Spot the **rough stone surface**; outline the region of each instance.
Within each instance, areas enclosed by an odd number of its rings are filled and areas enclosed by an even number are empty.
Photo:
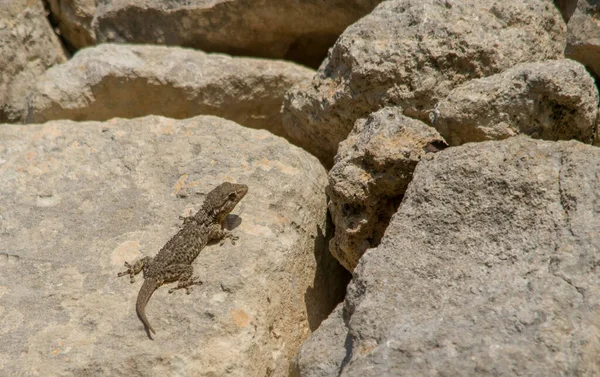
[[[325,233],[326,206],[325,199],[326,172],[316,158],[265,131],[245,128],[226,120],[209,116],[178,120],[150,116],[131,120],[119,119],[103,122],[54,121],[41,125],[1,125],[0,130],[0,266],[0,369],[5,376],[51,375],[56,376],[160,376],[184,374],[190,376],[286,376],[299,344],[340,301],[343,290],[336,290],[336,274],[344,271],[327,252]],[[190,294],[167,294],[167,288],[159,288],[148,304],[147,314],[158,334],[150,341],[135,313],[135,299],[143,279],[131,284],[126,277],[116,278],[124,263],[143,255],[155,255],[181,224],[180,217],[198,209],[208,191],[225,180],[247,184],[250,191],[228,219],[228,226],[240,237],[236,244],[209,245],[194,262],[195,273],[205,282]]]
[[[294,84],[311,78],[314,74],[313,70],[288,62],[247,58],[234,58],[219,54],[207,54],[200,51],[175,47],[106,44],[80,51],[68,63],[53,67],[40,79],[30,99],[28,121],[39,123],[56,119],[89,120],[104,120],[116,117],[130,118],[153,114],[181,119],[199,115],[213,115],[222,117],[250,127],[266,129],[280,136],[284,135],[280,111],[285,92]]]
[[[595,0],[580,0],[568,21],[567,42],[565,53],[566,57],[580,62],[586,66],[596,77],[600,77],[600,3]]]
[[[499,74],[470,81],[452,90],[449,95],[438,104],[430,117],[433,124],[450,145],[460,145],[467,142],[503,139],[520,134],[548,140],[563,140],[576,139],[589,144],[593,137],[598,108],[598,92],[593,79],[582,65],[572,60],[564,59],[560,60],[532,63],[522,63]]]
[[[410,181],[415,167],[424,155],[445,148],[446,143],[435,129],[420,121],[402,115],[402,109],[398,107],[388,107],[372,114],[366,118],[358,120],[348,138],[341,143],[336,157],[335,164],[329,173],[329,184],[326,191],[330,198],[329,207],[333,222],[336,226],[334,238],[330,242],[330,251],[350,272],[355,268],[360,258],[368,248],[378,245],[391,217],[396,211],[399,203]]]
[[[347,338],[347,327],[343,317],[344,309],[343,304],[339,304],[332,313],[302,346],[293,366],[291,377],[304,376],[323,377],[337,376],[342,365],[346,354],[345,341]]]
[[[252,1],[230,0],[205,0],[192,2],[183,0],[168,1],[146,0],[108,0],[102,1],[80,0],[50,1],[54,17],[65,37],[75,47],[80,48],[97,42],[141,43],[185,46],[210,52],[220,52],[236,55],[291,59],[317,68],[325,57],[327,51],[346,27],[371,11],[382,0],[358,0],[296,1],[268,0]]]
[[[27,104],[26,99],[27,94],[38,78],[48,67],[66,60],[64,52],[46,17],[43,5],[41,0],[11,0],[9,1],[0,1],[0,122],[17,122],[24,118]]]
[[[388,105],[401,105],[408,116],[426,121],[428,113],[454,87],[468,80],[500,72],[518,63],[561,58],[565,44],[565,24],[551,0],[524,0],[490,1],[470,0],[455,1],[445,0],[391,0],[383,2],[370,14],[347,28],[337,41],[312,82],[298,85],[287,94],[284,106],[284,125],[296,144],[308,150],[330,166],[339,142],[347,136],[356,120]]]
[[[355,271],[344,305],[348,336],[331,336],[333,343],[323,344],[321,349],[338,349],[343,338],[348,351],[339,370],[333,376],[595,376],[600,373],[600,315],[600,276],[597,270],[600,260],[600,149],[574,141],[548,142],[520,136],[505,140],[470,144],[445,150],[421,161],[399,209],[392,219],[380,245],[365,254]],[[329,362],[338,364],[340,356],[336,353]],[[320,328],[318,333],[332,331]],[[306,373],[304,377],[321,375]]]

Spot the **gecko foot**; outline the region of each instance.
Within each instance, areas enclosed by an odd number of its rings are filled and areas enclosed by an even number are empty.
[[[119,272],[117,276],[119,277],[127,275],[130,275],[130,282],[133,283],[135,282],[135,275],[142,271],[142,270],[144,266],[150,259],[149,257],[143,257],[145,258],[138,259],[132,264],[128,262],[124,262],[124,266],[128,269],[126,271],[120,272]]]
[[[190,279],[183,281],[179,281],[177,286],[173,288],[169,289],[168,293],[170,294],[179,289],[185,289],[187,294],[189,295],[191,293],[193,284],[194,285],[198,285],[199,286],[203,284],[199,277],[194,277]]]

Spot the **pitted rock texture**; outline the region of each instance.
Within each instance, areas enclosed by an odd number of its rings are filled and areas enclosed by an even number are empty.
[[[329,173],[329,184],[326,191],[329,196],[329,210],[336,228],[334,237],[330,242],[330,251],[348,271],[354,270],[360,258],[368,248],[378,245],[391,217],[396,211],[402,197],[411,179],[415,167],[424,155],[437,152],[448,145],[435,129],[420,121],[404,116],[400,107],[388,107],[357,121],[349,137],[340,144],[335,164]]]
[[[0,125],[0,264],[0,369],[5,376],[165,376],[183,373],[190,376],[285,376],[300,344],[342,298],[344,286],[337,286],[335,277],[346,271],[328,254],[325,235],[326,207],[326,173],[316,158],[268,132],[244,128],[228,120],[207,116],[179,120],[150,116],[131,120],[115,119],[105,122],[54,121],[40,125]],[[208,192],[224,181],[247,183],[249,192],[225,223],[239,238],[234,246],[228,242],[207,246],[193,263],[195,272],[205,283],[188,294],[167,293],[169,286],[157,289],[145,310],[157,333],[150,342],[135,312],[135,300],[143,279],[139,276],[132,285],[127,277],[116,278],[124,263],[141,256],[154,256],[181,226],[179,217],[197,211]]]
[[[331,165],[339,142],[347,136],[356,120],[388,105],[400,105],[408,116],[426,121],[429,111],[456,86],[471,79],[498,73],[518,63],[561,58],[565,45],[565,24],[551,0],[465,1],[435,0],[390,0],[382,3],[370,14],[347,28],[334,45],[312,82],[300,84],[288,92],[284,106],[284,125],[294,142],[317,156],[327,165]]]
[[[589,144],[593,138],[598,110],[598,91],[593,79],[582,64],[569,59],[535,63],[525,63],[517,65],[499,74],[470,81],[452,90],[449,95],[438,104],[430,116],[435,127],[450,145],[460,145],[464,143],[491,140],[498,140],[521,134],[547,140],[565,140],[576,139]]]
[[[26,114],[27,104],[27,96],[32,87],[47,68],[67,60],[59,41],[46,17],[44,8],[41,0],[10,0],[8,1],[0,1],[0,123],[7,122],[18,122],[23,120]]]
[[[107,0],[101,1],[79,0],[49,0],[54,19],[68,42],[75,48],[81,48],[97,42],[134,43],[172,45],[195,48],[208,52],[220,52],[229,54],[293,60],[317,68],[325,57],[329,48],[346,27],[371,11],[382,0],[360,0],[294,1],[272,0],[249,1],[233,0],[167,1],[147,0]]]
[[[334,350],[345,344],[347,352],[326,354],[331,360],[320,359],[322,364],[341,365],[332,375],[345,377],[394,376],[596,376],[600,370],[600,315],[600,276],[596,268],[600,263],[600,149],[574,141],[548,142],[518,136],[507,140],[473,143],[447,149],[422,160],[417,167],[399,210],[393,217],[380,245],[367,251],[356,269],[344,303],[344,311],[326,322],[331,328],[320,328],[314,336],[323,341],[329,333],[329,343],[322,343],[321,349]],[[304,377],[322,375],[300,365]],[[303,347],[300,360],[312,360],[307,348]],[[347,326],[346,336],[339,334],[341,322]]]
[[[68,62],[48,70],[40,79],[30,97],[28,121],[38,123],[58,119],[87,120],[104,120],[116,117],[131,118],[148,115],[160,115],[179,119],[202,115],[212,115],[219,116],[249,127],[266,129],[280,136],[285,136],[281,120],[280,110],[285,92],[296,83],[310,79],[314,75],[314,71],[290,62],[248,58],[234,58],[220,54],[208,54],[198,51],[176,47],[106,44],[80,51]]]

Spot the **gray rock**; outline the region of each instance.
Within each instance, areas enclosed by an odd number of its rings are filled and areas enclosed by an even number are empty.
[[[299,84],[288,92],[284,106],[284,126],[295,142],[330,165],[336,152],[338,143],[347,136],[356,120],[388,105],[401,105],[406,115],[425,121],[430,110],[456,86],[468,80],[497,73],[521,62],[555,59],[562,56],[565,44],[565,25],[558,11],[550,0],[511,0],[505,1],[455,0],[391,0],[383,2],[369,15],[347,28],[330,51],[328,59],[322,64],[312,83]]]
[[[46,17],[42,1],[38,0],[29,1],[25,0],[0,1],[0,122],[15,122],[20,121],[25,117],[27,104],[26,97],[38,78],[48,67],[66,60],[64,52]]]
[[[367,249],[378,245],[391,217],[396,211],[403,194],[411,180],[414,168],[424,155],[445,148],[446,143],[436,130],[422,122],[402,115],[402,109],[398,107],[388,107],[357,121],[348,138],[340,143],[334,166],[329,173],[329,184],[326,189],[330,199],[328,206],[335,226],[335,236],[330,242],[330,251],[348,271],[353,271],[361,257]]]
[[[322,62],[331,46],[346,27],[371,11],[382,0],[360,0],[294,1],[270,0],[256,1],[224,0],[204,1],[112,0],[97,1],[87,0],[49,0],[54,17],[65,37],[74,48],[81,48],[97,42],[140,43],[184,46],[211,52],[220,52],[236,55],[252,56],[293,60],[316,67]]]
[[[449,95],[438,104],[430,116],[433,124],[450,145],[460,145],[467,142],[503,139],[520,134],[548,140],[563,140],[576,139],[589,144],[593,136],[598,109],[598,92],[593,79],[582,65],[572,60],[565,59],[535,63],[521,63],[501,73],[480,79],[472,80],[452,90]]]
[[[534,140],[521,136],[501,141],[482,142],[447,149],[421,161],[399,209],[392,219],[380,245],[366,253],[356,269],[344,304],[349,338],[345,341],[348,351],[339,376],[596,376],[600,368],[599,352],[600,320],[600,276],[598,272],[600,241],[600,149],[574,141],[553,142]],[[323,349],[339,349],[342,336],[336,336]]]
[[[592,72],[597,76],[600,76],[600,4],[594,0],[580,0],[568,21],[567,42],[565,53],[566,57],[581,62]]]
[[[295,377],[300,376],[322,377],[337,376],[342,366],[347,353],[345,341],[348,337],[347,325],[344,320],[344,308],[343,304],[339,304],[331,314],[302,346],[300,351],[297,356],[291,376]]]
[[[131,120],[115,119],[103,123],[56,121],[40,125],[1,125],[0,130],[0,217],[0,368],[5,376],[51,375],[56,376],[135,376],[174,375],[285,376],[300,344],[335,305],[336,272],[326,250],[325,230],[326,208],[325,197],[326,173],[316,158],[265,131],[248,129],[223,119],[209,116],[180,120],[151,116]],[[157,333],[153,342],[148,339],[135,313],[135,299],[143,279],[130,284],[128,277],[116,278],[124,263],[142,255],[153,256],[180,227],[182,217],[199,208],[207,192],[225,180],[249,184],[249,192],[230,217],[227,225],[240,237],[236,244],[209,245],[194,262],[195,273],[205,282],[190,294],[168,294],[165,287],[158,289],[147,306],[147,314]]]
[[[284,136],[280,112],[284,94],[294,84],[311,78],[315,71],[289,62],[247,58],[234,58],[219,54],[207,54],[199,51],[174,47],[106,44],[80,51],[68,63],[53,67],[40,79],[31,96],[29,108],[28,121],[38,123],[58,119],[87,120],[104,120],[116,117],[130,118],[148,115],[161,115],[179,119],[200,115],[216,115],[249,127],[266,129],[280,136]]]

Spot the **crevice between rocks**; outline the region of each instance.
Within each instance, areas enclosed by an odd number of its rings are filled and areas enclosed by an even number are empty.
[[[77,50],[62,34],[60,31],[60,23],[57,16],[55,16],[51,9],[50,5],[48,0],[44,0],[42,1],[46,16],[46,17],[54,33],[57,37],[65,54],[69,59]],[[56,0],[60,7],[61,0]]]

